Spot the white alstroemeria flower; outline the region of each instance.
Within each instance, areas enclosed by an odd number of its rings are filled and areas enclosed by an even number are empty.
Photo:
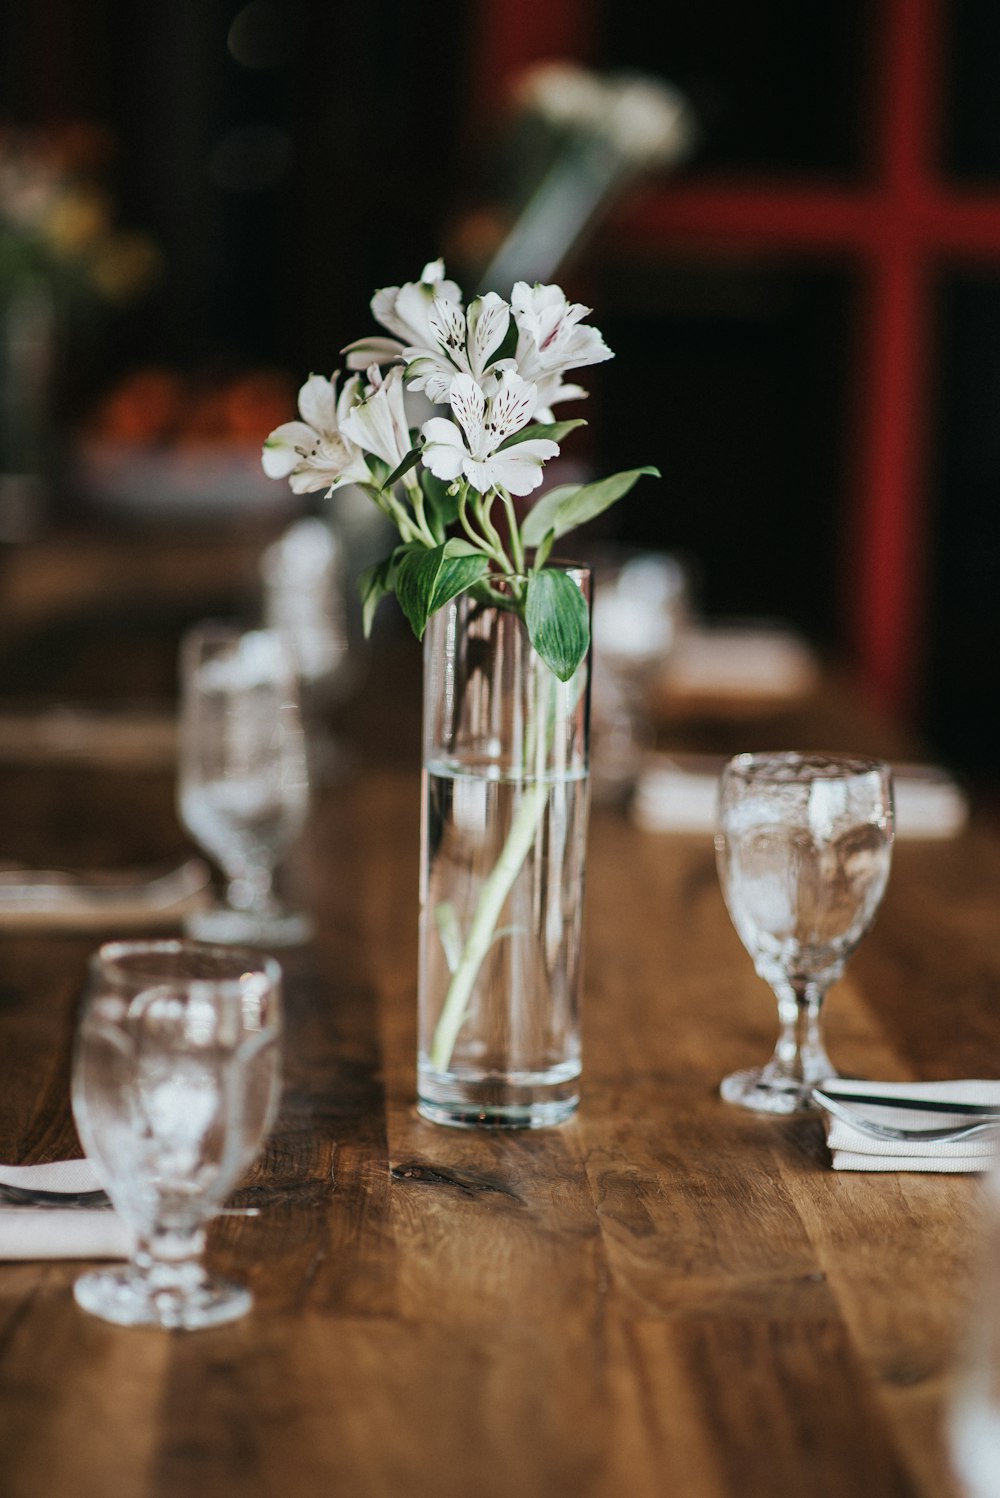
[[[527,425],[535,412],[538,399],[536,387],[508,369],[497,375],[495,393],[488,397],[470,373],[458,373],[451,383],[450,402],[456,421],[436,416],[423,424],[421,431],[423,443],[422,461],[436,477],[449,483],[464,475],[475,489],[483,495],[497,487],[519,497],[528,494],[541,483],[544,462],[558,455],[559,445],[549,439],[527,439],[499,452],[504,441]]]
[[[569,370],[602,362],[613,357],[598,329],[581,323],[591,310],[581,304],[570,303],[560,287],[553,285],[534,285],[519,281],[513,288],[511,304],[518,331],[516,362],[520,374],[538,384],[540,412],[544,419],[555,402],[584,396],[586,392],[580,386],[565,383],[562,376]]]
[[[436,336],[429,325],[429,316],[436,302],[462,306],[462,293],[456,282],[446,279],[443,260],[439,259],[424,266],[419,282],[384,288],[377,291],[370,303],[375,320],[395,336],[391,338],[374,337],[360,340],[347,346],[343,351],[350,369],[365,370],[372,363],[385,364],[403,359],[406,346],[432,350],[436,345]]]
[[[384,380],[377,366],[373,365],[368,371],[369,386],[363,399],[353,405],[340,426],[342,433],[361,448],[386,462],[391,472],[396,469],[410,450],[410,439],[404,403],[403,372],[399,366],[390,369]]]
[[[431,347],[410,346],[405,349],[407,386],[414,391],[424,390],[431,401],[441,404],[449,401],[452,382],[458,373],[468,374],[491,395],[500,365],[489,366],[489,362],[503,343],[509,327],[510,306],[495,293],[491,292],[475,299],[464,314],[460,304],[436,300],[426,320],[435,345]],[[504,361],[503,368],[513,368],[509,361]]]
[[[330,489],[347,482],[368,482],[370,474],[361,451],[343,432],[344,424],[358,395],[359,375],[349,377],[338,399],[336,388],[338,376],[336,372],[330,380],[313,374],[300,389],[298,403],[301,420],[283,424],[269,434],[262,448],[262,467],[270,478],[288,478],[292,491],[299,494],[326,488]]]

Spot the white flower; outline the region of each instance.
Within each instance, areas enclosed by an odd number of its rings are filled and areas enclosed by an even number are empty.
[[[436,416],[423,424],[421,431],[423,443],[422,461],[438,479],[449,482],[463,475],[482,495],[497,487],[519,496],[528,494],[541,483],[543,462],[559,454],[558,444],[548,439],[528,439],[499,451],[504,441],[529,423],[538,403],[537,389],[517,373],[504,370],[496,377],[494,394],[487,396],[470,373],[458,373],[451,383],[450,402],[456,421]]]
[[[502,366],[489,363],[506,338],[510,317],[510,306],[495,293],[491,292],[472,301],[466,314],[460,304],[436,299],[427,317],[428,329],[433,341],[432,347],[409,346],[404,351],[408,389],[416,391],[423,390],[436,404],[449,401],[452,383],[458,373],[468,374],[491,395],[495,387],[495,377]]]
[[[383,380],[377,365],[368,370],[369,386],[363,399],[353,405],[341,424],[341,433],[361,448],[383,460],[393,472],[410,450],[409,429],[404,405],[403,372],[398,366],[391,369]]]
[[[446,279],[443,260],[439,259],[424,266],[419,282],[384,288],[377,291],[370,304],[375,319],[395,337],[391,338],[376,337],[357,341],[343,349],[350,369],[367,369],[371,363],[385,364],[402,359],[407,345],[424,349],[436,347],[436,336],[429,325],[429,316],[436,302],[455,304],[461,309],[462,295],[457,283]]]
[[[597,329],[582,322],[592,309],[568,301],[563,291],[556,285],[529,285],[523,281],[515,284],[510,301],[518,333],[516,364],[519,372],[538,386],[541,419],[551,419],[551,408],[556,402],[587,395],[580,386],[564,383],[563,375],[569,370],[602,362],[614,356]]]
[[[375,317],[395,338],[373,337],[348,345],[344,352],[352,369],[403,361],[406,365],[406,383],[411,391],[424,391],[432,402],[441,404],[448,402],[451,383],[457,373],[469,373],[491,394],[496,367],[488,367],[507,334],[511,307],[494,292],[475,299],[466,313],[458,285],[446,278],[442,259],[426,264],[419,282],[378,290],[370,304]]]
[[[360,450],[342,429],[358,394],[359,376],[349,377],[338,399],[336,391],[337,373],[330,379],[312,374],[299,391],[298,406],[301,420],[283,424],[269,434],[262,448],[262,467],[270,478],[288,477],[291,489],[298,494],[336,486],[348,482],[367,482],[371,475]]]

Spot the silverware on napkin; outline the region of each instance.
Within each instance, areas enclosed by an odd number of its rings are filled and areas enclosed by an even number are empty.
[[[922,1143],[954,1143],[994,1132],[1000,1132],[1000,1113],[971,1104],[926,1101],[922,1103],[913,1100],[854,1094],[835,1094],[814,1087],[812,1095],[821,1108],[850,1127],[872,1138],[887,1141]],[[878,1122],[858,1110],[843,1106],[844,1102],[862,1102],[874,1106],[907,1111],[911,1113],[948,1115],[964,1121],[947,1125],[915,1126],[895,1125]]]
[[[867,1083],[853,1079],[829,1078],[813,1090],[813,1099],[826,1114],[827,1140],[834,1169],[864,1171],[982,1172],[993,1168],[1000,1156],[1000,1081],[964,1079],[929,1083]]]

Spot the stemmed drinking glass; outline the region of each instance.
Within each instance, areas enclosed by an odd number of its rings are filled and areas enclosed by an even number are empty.
[[[782,752],[738,755],[724,769],[720,782],[716,847],[720,881],[731,919],[758,972],[777,996],[780,1031],[774,1055],[764,1067],[727,1076],[720,1088],[725,1100],[767,1112],[790,1113],[811,1106],[811,1088],[836,1073],[826,1053],[821,1028],[821,1007],[827,990],[841,975],[846,961],[870,927],[884,893],[890,869],[894,822],[891,771],[883,762],[855,757]]]
[[[309,792],[306,743],[301,719],[294,662],[282,634],[272,630],[241,631],[235,624],[204,623],[189,631],[182,644],[178,803],[180,818],[196,840],[219,863],[228,881],[227,906],[193,912],[184,922],[188,935],[205,940],[287,945],[306,940],[311,929],[306,916],[285,909],[274,890],[275,867],[305,825]]]
[[[240,948],[176,941],[109,942],[92,957],[76,1043],[73,1079],[73,1111],[82,1142],[116,1208],[137,1237],[130,1264],[91,1272],[77,1281],[74,1294],[82,1308],[122,1325],[155,1325],[193,1329],[232,1320],[250,1309],[251,1291],[209,1275],[202,1264],[206,1225],[253,1161],[272,1124],[280,1093],[281,972],[275,960]]]

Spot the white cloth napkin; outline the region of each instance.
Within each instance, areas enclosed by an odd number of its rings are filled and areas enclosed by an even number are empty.
[[[130,1229],[114,1211],[107,1209],[40,1207],[5,1204],[0,1198],[0,1260],[71,1259],[124,1259],[130,1256],[133,1237]],[[101,1183],[90,1160],[79,1159],[32,1166],[0,1165],[0,1184],[58,1192],[76,1193],[100,1189]]]
[[[116,875],[80,875],[67,872],[0,867],[0,930],[101,931],[151,930],[176,926],[184,916],[211,903],[211,876],[207,864],[195,857],[173,870],[153,875],[139,872]]]
[[[905,1142],[876,1139],[827,1113],[827,1139],[834,1169],[873,1172],[903,1171],[908,1172],[969,1173],[989,1171],[1000,1161],[1000,1131],[952,1143]],[[925,1083],[900,1083],[866,1082],[840,1078],[829,1081],[829,1092],[920,1101],[971,1103],[1000,1110],[1000,1081],[968,1079]],[[962,1118],[939,1111],[879,1106],[871,1102],[841,1103],[847,1109],[880,1124],[909,1128],[936,1128],[962,1123]]]
[[[714,831],[717,814],[718,779],[724,764],[724,759],[694,755],[669,757],[655,754],[647,759],[638,780],[631,808],[631,817],[644,831],[705,833]],[[968,803],[961,789],[946,772],[934,766],[893,765],[897,836],[903,839],[943,839],[958,835],[968,819]]]

